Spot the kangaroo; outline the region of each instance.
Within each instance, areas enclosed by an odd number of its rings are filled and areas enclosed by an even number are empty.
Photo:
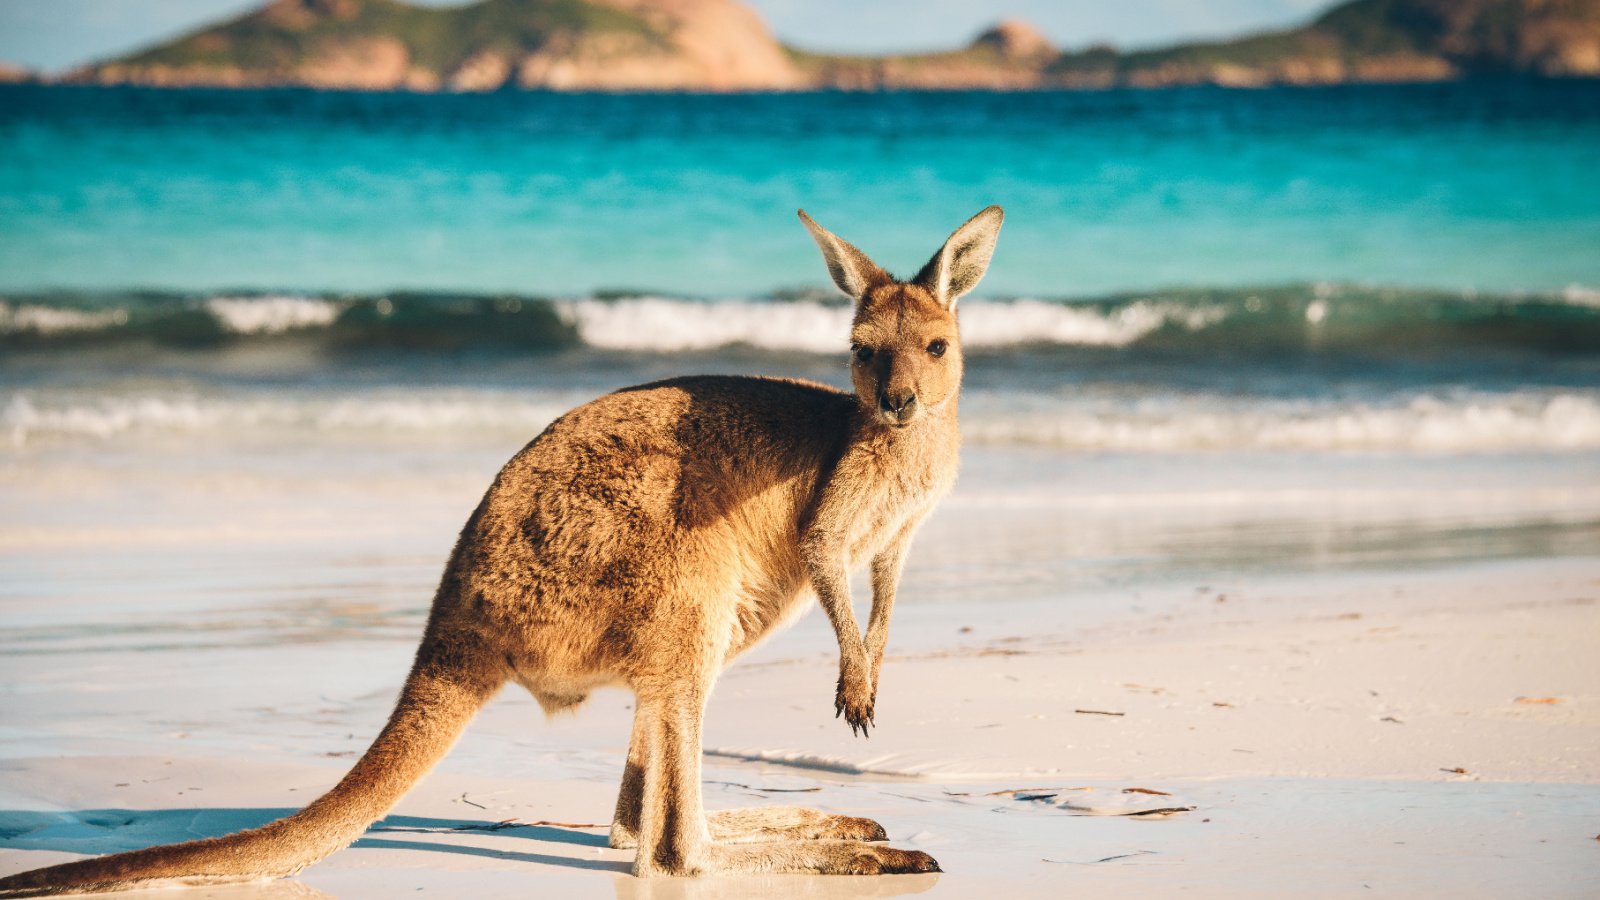
[[[639,877],[737,873],[879,874],[941,871],[929,854],[886,847],[884,829],[872,820],[796,807],[706,812],[701,797],[701,722],[716,676],[730,661],[818,600],[835,628],[840,654],[835,708],[856,734],[874,727],[876,690],[903,561],[917,527],[955,481],[960,440],[956,405],[964,367],[954,306],[985,274],[1004,217],[991,205],[961,226],[912,280],[899,281],[800,211],[836,286],[855,301],[850,368],[854,394],[810,382],[762,377],[684,377],[621,390],[574,409],[553,422],[503,468],[463,528],[441,580],[414,663],[387,725],[347,775],[327,793],[290,817],[235,834],[73,862],[0,878],[0,896],[13,897],[260,880],[292,875],[353,842],[444,756],[479,709],[508,681],[528,689],[547,713],[576,708],[595,687],[621,684],[637,696],[634,721],[609,845],[638,849],[632,872]],[[847,573],[861,561],[870,564],[873,603],[864,637],[853,612]]]

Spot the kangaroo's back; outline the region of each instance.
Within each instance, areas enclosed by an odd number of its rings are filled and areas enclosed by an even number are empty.
[[[532,512],[543,512],[539,527],[547,540],[563,533],[583,532],[587,543],[612,538],[649,539],[652,532],[680,536],[715,527],[761,499],[805,501],[850,440],[857,413],[852,395],[816,383],[764,377],[698,376],[673,379],[621,390],[588,403],[561,417],[504,468],[491,493],[514,509],[521,502]],[[566,490],[550,491],[551,484],[566,484]]]
[[[797,550],[800,525],[850,439],[858,413],[852,395],[810,382],[762,377],[699,376],[657,382],[611,393],[566,413],[506,464],[463,531],[434,611],[454,628],[480,633],[510,659],[511,676],[532,689],[548,709],[574,705],[594,686],[627,681],[638,670],[642,646],[660,644],[658,606],[699,591],[709,607],[720,597],[764,606],[758,631],[764,633],[798,595],[805,581]]]

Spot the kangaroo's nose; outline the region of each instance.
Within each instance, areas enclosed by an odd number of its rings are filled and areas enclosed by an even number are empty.
[[[911,411],[916,405],[916,398],[914,392],[908,391],[901,393],[896,393],[888,391],[881,391],[878,400],[881,411],[894,414],[898,416],[902,416]]]

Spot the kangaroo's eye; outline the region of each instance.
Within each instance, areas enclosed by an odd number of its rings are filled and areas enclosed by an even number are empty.
[[[948,347],[947,342],[943,339],[936,339],[929,344],[926,351],[935,358],[942,357],[945,353]]]
[[[866,363],[872,359],[874,352],[872,348],[860,344],[856,344],[851,347],[855,357],[859,362]]]

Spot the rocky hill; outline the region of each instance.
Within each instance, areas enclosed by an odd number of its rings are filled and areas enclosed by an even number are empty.
[[[22,66],[0,61],[0,84],[8,84],[27,83],[36,81],[38,76],[31,70]]]
[[[1383,81],[1443,80],[1483,72],[1517,72],[1556,77],[1600,75],[1600,0],[1356,0],[1337,5],[1305,26],[1233,39],[1126,53],[1104,45],[1066,53],[1056,51],[1043,37],[1021,23],[1002,23],[963,49],[944,53],[878,57],[853,57],[795,53],[796,61],[811,83],[852,88],[1054,88],[1157,87],[1212,83],[1235,86]]]
[[[803,86],[799,72],[756,14],[735,0],[485,0],[462,7],[421,7],[394,0],[275,0],[257,11],[136,54],[71,73],[68,80],[165,86],[238,86],[297,85],[329,88],[479,91],[503,88],[701,90],[789,89]]]
[[[1002,22],[962,49],[939,53],[863,57],[813,53],[780,45],[756,14],[736,0],[486,0],[460,7],[417,7],[398,0],[275,0],[258,11],[127,57],[84,68],[68,76],[73,81],[174,86],[298,85],[331,88],[478,91],[510,87],[579,90],[1004,89],[1166,86],[1209,83],[1238,86],[1447,79],[1480,72],[1512,72],[1554,76],[1600,76],[1600,0],[1357,0],[1340,4],[1301,28],[1125,54],[1107,46],[1064,53],[1025,22]]]
[[[1356,0],[1336,6],[1302,28],[1254,35],[1231,41],[1193,44],[1123,55],[1086,53],[1066,55],[1052,63],[1045,77],[1066,84],[1119,84],[1149,86],[1208,82],[1244,86],[1278,83],[1439,80],[1486,72],[1515,72],[1557,77],[1600,74],[1600,0]]]

